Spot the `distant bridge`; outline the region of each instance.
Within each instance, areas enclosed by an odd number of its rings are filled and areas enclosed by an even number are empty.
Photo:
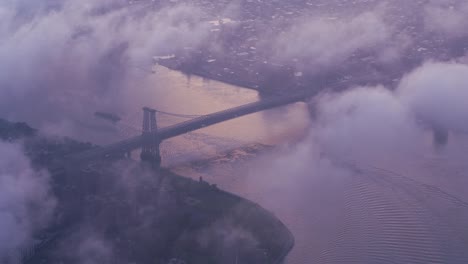
[[[174,137],[205,127],[246,115],[273,108],[301,101],[303,101],[313,95],[309,93],[304,92],[262,100],[206,115],[160,129],[157,128],[155,114],[156,110],[144,108],[143,134],[105,146],[95,148],[70,156],[71,161],[80,163],[109,155],[123,154],[128,153],[135,149],[142,148],[141,158],[159,164],[161,160],[159,152],[159,144],[164,140]]]

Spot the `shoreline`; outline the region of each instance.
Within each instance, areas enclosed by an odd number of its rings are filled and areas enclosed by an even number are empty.
[[[264,208],[260,205],[248,199],[225,190],[214,187],[216,192],[220,193],[220,194],[238,201],[243,204],[247,207],[259,213],[265,217],[269,217],[272,221],[271,220],[271,224],[278,227],[278,229],[282,229],[285,233],[286,238],[283,244],[282,249],[278,257],[272,264],[282,264],[293,248],[295,244],[295,240],[294,236],[289,228],[277,217],[270,211]],[[176,177],[185,181],[191,181],[196,182],[192,178],[182,175],[171,172],[173,171],[168,170],[172,177]],[[249,214],[244,214],[243,216],[247,222]],[[208,181],[204,183],[209,184]]]
[[[174,217],[173,222],[187,221],[185,216],[190,216],[187,225],[180,226],[187,228],[191,226],[188,233],[195,236],[206,228],[213,228],[212,223],[228,220],[234,223],[233,227],[237,227],[251,234],[259,244],[248,249],[261,255],[259,249],[267,253],[266,263],[281,264],[294,246],[295,241],[292,233],[283,222],[272,213],[254,202],[242,197],[219,188],[215,185],[201,180],[197,181],[185,176],[174,173],[164,167],[158,173],[160,177],[168,179],[166,195],[172,194],[171,189],[176,193],[174,202],[179,204],[178,210],[164,217]],[[24,249],[21,256],[25,262],[31,263],[40,258],[51,258],[56,249],[56,243],[67,237],[70,229],[81,224],[75,220],[83,216],[96,215],[103,217],[117,209],[124,210],[132,208],[130,201],[123,200],[117,193],[108,192],[101,193],[100,188],[87,188],[95,185],[95,179],[110,179],[114,177],[110,166],[105,166],[113,160],[102,159],[92,167],[74,167],[62,160],[63,171],[55,168],[54,156],[63,157],[61,151],[54,153],[44,161],[41,150],[52,146],[48,139],[36,135],[35,130],[24,124],[4,121],[0,136],[9,134],[16,135],[16,139],[24,138],[31,147],[29,158],[35,160],[35,165],[50,169],[53,181],[61,179],[54,188],[54,194],[60,202],[59,207],[64,217],[54,216],[53,224],[37,234],[44,237],[47,242],[41,242]],[[59,148],[69,151],[80,151],[93,146],[71,140],[67,145],[55,142]],[[187,247],[192,248],[190,240],[184,240],[184,236],[175,232],[175,240],[180,242],[173,245],[175,249]],[[109,222],[104,218],[97,218],[96,226],[109,225],[119,228],[118,223]],[[137,161],[126,161],[137,164],[135,174],[146,167]],[[221,244],[229,254],[234,254],[229,246]],[[194,250],[192,254],[201,260],[205,258]],[[76,186],[72,194],[68,191],[67,186]],[[208,258],[217,256],[216,250]],[[159,201],[158,206],[165,206],[164,202]],[[136,257],[145,259],[146,255],[140,255]],[[104,216],[96,212],[102,212],[104,208]],[[126,230],[115,229],[122,233]],[[143,235],[140,241],[146,241]],[[242,257],[249,259],[248,254]],[[128,221],[136,220],[130,217]],[[37,141],[43,142],[37,145]],[[79,209],[85,204],[85,208]]]
[[[173,65],[161,63],[156,63],[157,66],[159,66],[175,71],[182,73],[187,76],[197,76],[204,79],[208,80],[212,80],[239,87],[254,90],[260,93],[261,91],[258,84],[254,82],[244,81],[239,81],[239,79],[235,78],[225,78],[225,76],[213,75],[210,74],[205,71],[188,71],[180,68]]]

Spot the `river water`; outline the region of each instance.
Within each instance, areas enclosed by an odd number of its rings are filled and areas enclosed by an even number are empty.
[[[310,173],[317,164],[307,164],[308,160],[295,160],[294,156],[288,158],[289,149],[301,147],[295,144],[309,133],[310,121],[306,103],[297,103],[291,105],[231,120],[165,141],[161,146],[163,165],[182,175],[197,179],[201,177],[223,189],[250,199],[271,211],[289,227],[296,239],[296,245],[288,257],[287,264],[330,263],[467,263],[468,257],[466,240],[468,229],[464,223],[468,220],[468,204],[462,199],[467,182],[464,172],[468,170],[466,163],[454,163],[452,159],[430,156],[409,162],[407,167],[394,171],[370,166],[362,168],[358,175],[345,170],[332,173],[327,168],[330,164],[318,164],[324,173]],[[158,66],[153,74],[143,74],[146,85],[132,91],[131,98],[126,104],[122,122],[112,129],[106,131],[108,140],[112,141],[140,133],[142,105],[169,112],[194,115],[211,113],[258,100],[258,95],[256,91],[205,79],[195,76],[190,77]],[[179,122],[185,119],[158,115],[158,125],[162,127]],[[417,177],[408,177],[398,172],[411,173],[414,163],[418,163]],[[268,167],[275,167],[277,171],[271,171]],[[463,159],[468,160],[466,151]]]
[[[297,103],[288,106],[249,115],[208,127],[164,142],[161,147],[163,159],[163,166],[170,167],[176,172],[182,175],[197,179],[201,177],[223,189],[255,201],[276,214],[293,231],[296,238],[296,245],[288,258],[292,259],[287,263],[308,263],[303,261],[309,257],[314,244],[305,241],[303,233],[308,235],[307,227],[302,226],[308,221],[307,210],[299,205],[295,208],[291,208],[286,204],[289,200],[282,201],[285,207],[269,203],[272,185],[261,188],[264,176],[257,182],[253,178],[257,177],[250,172],[259,156],[243,148],[248,146],[255,151],[268,152],[267,146],[284,147],[300,139],[307,134],[310,123],[308,110],[305,103]],[[226,109],[259,100],[258,92],[256,91],[194,76],[187,76],[176,71],[172,71],[162,67],[157,67],[155,73],[149,76],[147,81],[155,83],[153,87],[149,85],[140,91],[139,102],[129,107],[129,113],[138,112],[141,119],[141,106],[144,105],[168,112],[187,114],[206,114]],[[158,115],[158,125],[162,127],[185,120],[184,119]],[[192,161],[202,160],[201,166],[194,166]],[[138,119],[134,126],[139,126],[142,120]],[[233,154],[226,157],[225,153]]]
[[[293,231],[295,222],[288,222],[284,219],[303,219],[295,212],[278,211],[282,208],[265,206],[262,202],[268,201],[269,189],[254,188],[248,171],[258,156],[255,152],[266,152],[273,146],[285,146],[302,138],[307,132],[310,124],[308,109],[304,102],[290,105],[249,115],[215,125],[165,141],[161,145],[164,167],[169,167],[182,175],[196,179],[201,177],[223,189],[255,201],[276,214]],[[115,127],[104,120],[99,121],[105,129],[93,130],[82,133],[83,139],[106,144],[141,133],[142,107],[146,106],[167,112],[192,115],[200,115],[212,113],[259,100],[259,96],[257,91],[202,78],[197,76],[190,76],[158,66],[151,74],[144,72],[136,72],[143,80],[144,85],[131,91],[125,105],[121,121]],[[158,114],[157,118],[158,126],[162,127],[181,122],[187,119]],[[296,245],[291,254],[292,258],[304,244],[301,240],[296,238]],[[193,165],[195,161],[200,161],[198,166]],[[225,153],[232,153],[228,158]],[[136,151],[132,154],[138,158]],[[294,235],[299,238],[300,232]]]

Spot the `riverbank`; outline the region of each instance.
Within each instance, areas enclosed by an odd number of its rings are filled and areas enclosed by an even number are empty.
[[[64,155],[94,146],[69,140],[52,139],[43,137],[25,124],[18,124],[2,121],[0,132],[2,138],[10,138],[11,142],[22,140],[34,165],[38,168],[47,168],[51,173],[51,184],[58,203],[55,216],[49,227],[35,234],[36,242],[23,251],[23,263],[39,263],[45,259],[49,262],[59,261],[72,263],[76,257],[74,249],[78,247],[89,237],[98,237],[116,252],[109,257],[112,263],[126,263],[133,261],[141,263],[150,263],[156,259],[159,263],[168,263],[172,261],[186,261],[181,263],[229,263],[281,263],[294,245],[294,239],[291,233],[281,221],[257,204],[222,190],[202,179],[192,180],[163,169],[154,171],[147,166],[131,160],[97,160],[83,167],[75,167],[68,165],[59,169],[57,165]]]
[[[171,70],[178,71],[188,76],[193,75],[201,77],[208,80],[213,80],[232,85],[258,91],[261,96],[278,95],[293,91],[304,91],[306,88],[306,80],[302,77],[302,73],[294,71],[292,67],[280,65],[275,66],[269,65],[248,65],[248,68],[239,61],[233,60],[232,62],[226,61],[216,62],[195,62],[181,54],[180,57],[175,56],[170,58],[155,60],[155,64],[167,68]]]

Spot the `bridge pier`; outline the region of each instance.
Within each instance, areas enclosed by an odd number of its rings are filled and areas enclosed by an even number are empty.
[[[160,153],[160,141],[158,137],[157,130],[156,114],[156,110],[147,107],[143,107],[143,130],[142,134],[144,141],[142,149],[140,156],[140,159],[144,162],[151,164],[152,167],[159,168],[162,160]]]

